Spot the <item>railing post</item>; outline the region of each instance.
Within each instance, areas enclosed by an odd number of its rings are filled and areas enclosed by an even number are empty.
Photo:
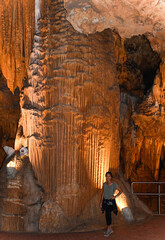
[[[133,186],[134,182],[132,182],[131,185],[131,193],[134,194],[133,190]]]
[[[160,184],[158,184],[158,195],[159,193],[158,198],[158,213],[160,216]]]
[[[161,191],[161,185],[164,184],[165,184],[165,182],[132,182],[131,185],[131,192],[132,194],[138,196],[136,195],[140,195],[143,196],[141,195],[157,196],[158,198],[157,197],[158,201],[158,213],[155,215],[165,215],[165,213],[161,213],[161,196],[165,196],[165,195],[164,191],[162,194]],[[155,193],[140,193],[134,192],[133,186],[135,183],[142,184],[157,184],[158,188],[157,187],[157,192]]]

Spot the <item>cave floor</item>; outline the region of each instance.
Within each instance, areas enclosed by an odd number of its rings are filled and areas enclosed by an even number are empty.
[[[140,239],[147,240],[165,240],[165,216],[156,216],[144,223],[134,224],[128,225],[126,226],[114,227],[114,232],[111,236],[107,237],[108,238],[114,240],[142,240]],[[103,235],[103,231],[92,231],[94,232],[76,233],[66,233],[52,234],[22,233],[12,233],[0,232],[0,240],[33,240],[66,240],[88,240],[92,239],[96,240],[107,239]]]

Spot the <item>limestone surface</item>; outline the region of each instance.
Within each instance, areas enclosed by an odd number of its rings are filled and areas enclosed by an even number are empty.
[[[0,165],[1,167],[5,156],[7,155],[2,148],[6,146],[13,149],[17,130],[18,121],[20,116],[19,117],[20,112],[19,99],[19,94],[16,90],[14,94],[8,89],[7,85],[7,81],[4,77],[1,71],[0,72],[0,153],[1,151],[0,158]]]
[[[48,198],[56,200],[61,209],[65,212],[66,216],[75,217],[81,213],[85,205],[102,185],[105,172],[109,168],[117,172],[119,165],[119,113],[120,95],[115,64],[114,40],[112,31],[108,30],[88,36],[78,33],[66,19],[66,13],[62,1],[52,1],[49,2],[49,7],[38,23],[38,31],[34,37],[34,44],[32,53],[30,57],[30,64],[28,74],[28,83],[23,89],[21,101],[22,115],[19,125],[23,128],[22,136],[28,138],[29,155],[36,177],[47,193]]]
[[[122,37],[130,37],[134,35],[142,34],[148,32],[152,33],[160,38],[164,38],[165,30],[165,20],[164,16],[165,2],[164,0],[140,0],[142,1],[134,0],[101,0],[103,1],[95,0],[83,0],[85,1],[77,0],[65,0],[65,6],[67,10],[68,14],[68,19],[72,24],[76,30],[87,34],[96,32],[97,31],[101,31],[107,28],[115,29],[119,32]]]
[[[15,139],[15,150],[28,146],[31,165],[26,158],[22,170],[18,169],[14,161],[9,162],[9,168],[7,172],[4,165],[0,175],[1,194],[0,211],[0,226],[2,230],[31,231],[53,232],[70,230],[86,223],[104,223],[98,204],[105,173],[109,169],[116,175],[116,180],[125,192],[117,199],[120,211],[118,219],[113,219],[116,224],[124,223],[124,215],[129,219],[135,220],[144,219],[150,212],[146,206],[130,193],[130,186],[127,181],[165,181],[165,127],[164,118],[165,66],[164,59],[165,53],[164,34],[165,30],[164,15],[165,2],[161,0],[144,0],[140,1],[132,0],[83,0],[45,0],[11,1],[0,1],[0,135],[0,146],[8,146],[12,147]],[[145,201],[150,203],[150,208],[156,212],[157,201]],[[152,186],[142,188],[137,186],[136,190],[152,190]],[[0,148],[1,162],[3,162],[4,152]],[[120,169],[124,172],[124,177],[118,174]]]

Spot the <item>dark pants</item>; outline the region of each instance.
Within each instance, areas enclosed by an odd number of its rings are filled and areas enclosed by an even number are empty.
[[[111,213],[113,210],[113,206],[111,205],[107,205],[105,212],[105,214],[107,226],[111,225],[112,220],[111,219]]]
[[[103,214],[105,210],[105,215],[107,224],[108,226],[111,225],[111,212],[113,211],[116,216],[118,212],[115,199],[112,200],[108,199],[103,199],[102,206],[102,212]]]

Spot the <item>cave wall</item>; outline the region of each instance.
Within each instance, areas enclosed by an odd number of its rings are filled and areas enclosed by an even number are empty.
[[[120,156],[121,166],[126,175],[127,179],[128,179],[136,175],[136,181],[145,181],[154,179],[154,169],[157,168],[157,180],[159,173],[159,166],[157,166],[160,159],[162,141],[159,136],[160,126],[163,128],[163,119],[162,123],[158,124],[156,116],[153,112],[156,105],[159,105],[157,101],[161,102],[161,107],[163,106],[162,97],[163,92],[162,73],[162,65],[160,55],[152,49],[150,43],[145,35],[135,36],[124,40],[120,38],[118,34],[114,37],[116,38],[115,45],[117,66],[121,96],[120,105],[120,135],[121,145]],[[134,116],[137,110],[140,106],[143,106],[144,116],[141,120],[141,124],[144,125],[144,119],[150,115],[154,115],[148,126],[147,123],[143,129],[136,122]],[[142,167],[146,168],[142,174],[137,173],[138,169],[138,168]],[[153,174],[153,179],[150,178]],[[146,127],[149,126],[150,130]],[[149,172],[147,177],[147,171]]]
[[[117,67],[120,89],[120,144],[120,167],[125,174],[125,178],[129,180],[129,182],[144,182],[149,181],[153,182],[165,180],[164,153],[164,49],[161,43],[158,39],[152,39],[150,34],[134,36],[130,38],[121,39],[119,35],[115,33],[115,43]],[[157,192],[157,185],[149,184],[134,184],[134,192]],[[148,196],[139,196],[140,199],[147,204],[156,214],[158,210],[158,200],[156,196],[151,198]],[[164,198],[162,197],[160,202],[161,206],[161,213],[164,213],[164,209],[163,204]],[[161,185],[161,190],[163,193],[164,189]]]
[[[133,118],[135,123],[142,131],[147,145],[145,153],[146,154],[143,158],[144,165],[146,165],[150,164],[151,169],[155,180],[159,180],[159,175],[160,163],[162,148],[164,145],[164,139],[165,141],[164,134],[164,129],[165,125],[164,118],[164,109],[165,103],[164,99],[165,83],[164,85],[165,78],[164,73],[165,65],[163,60],[160,65],[160,69],[157,73],[151,93],[147,96],[145,100],[139,106],[136,112],[134,113]]]
[[[16,136],[18,123],[20,115],[19,96],[19,91],[15,91],[14,95],[9,89],[7,86],[7,81],[3,75],[1,71],[0,72],[0,168],[2,165],[2,163],[6,155],[3,149],[3,147],[7,145],[7,146],[14,147],[14,144]]]
[[[162,61],[158,70],[151,90],[141,103],[136,108],[132,116],[133,123],[128,132],[125,136],[123,141],[125,146],[124,151],[121,151],[125,160],[125,170],[127,177],[131,182],[136,181],[149,181],[154,182],[158,181],[163,182],[165,181],[165,171],[164,144],[164,133],[164,77],[164,61]],[[151,198],[148,196],[140,196],[140,200],[141,198],[156,214],[158,210],[158,200],[156,196]],[[157,185],[150,184],[146,185],[142,185],[136,184],[134,190],[136,192],[157,192]],[[165,199],[164,197],[161,197],[160,206],[162,215],[164,212],[164,207],[163,203]],[[161,186],[161,192],[164,192],[164,186]]]
[[[164,80],[165,73],[163,53],[164,46],[163,33],[163,21],[160,27],[156,25],[159,20],[153,16],[146,29],[146,17],[142,20],[135,10],[135,17],[131,15],[138,26],[143,22],[142,28],[129,28],[127,37],[140,32],[153,31],[154,25],[154,32],[128,38],[121,38],[116,30],[107,29],[99,33],[95,31],[105,29],[106,18],[99,27],[98,18],[93,18],[92,28],[85,22],[93,11],[100,15],[106,1],[100,2],[102,8],[87,1],[74,3],[65,1],[65,6],[68,11],[68,20],[72,22],[73,26],[66,19],[66,12],[63,1],[30,1],[14,1],[12,6],[7,0],[0,3],[1,16],[0,21],[0,65],[5,83],[2,88],[2,113],[0,130],[1,138],[1,147],[4,143],[13,146],[19,116],[18,93],[12,94],[7,87],[8,86],[13,93],[17,86],[22,89],[20,96],[21,114],[14,148],[18,151],[21,146],[29,146],[29,155],[38,183],[45,189],[45,200],[41,213],[39,227],[42,232],[50,232],[59,230],[61,226],[66,230],[72,226],[87,220],[94,220],[97,209],[93,206],[98,204],[99,198],[99,190],[102,186],[105,172],[110,168],[116,174],[120,167],[125,174],[125,179],[132,181],[158,180],[160,176],[160,157],[163,165],[164,153]],[[114,15],[120,31],[124,37],[129,21],[125,26],[125,21]],[[87,17],[81,21],[83,15],[79,14],[79,19],[75,16],[82,8]],[[161,10],[162,1],[158,1],[156,9]],[[115,27],[116,25],[109,21],[107,26]],[[81,221],[75,222],[82,213]],[[120,7],[126,6],[123,2]],[[97,219],[101,216],[97,213]],[[90,217],[88,213],[90,208]],[[153,49],[160,53],[154,52]]]
[[[162,61],[158,70],[155,77],[153,85],[149,92],[145,96],[138,105],[134,105],[134,109],[132,112],[131,120],[129,126],[125,135],[123,138],[123,149],[121,149],[122,158],[124,159],[124,163],[126,168],[125,171],[127,175],[127,178],[131,178],[132,181],[144,181],[148,180],[153,181],[158,181],[160,172],[160,163],[162,148],[164,145],[164,82],[164,72],[164,62]]]

